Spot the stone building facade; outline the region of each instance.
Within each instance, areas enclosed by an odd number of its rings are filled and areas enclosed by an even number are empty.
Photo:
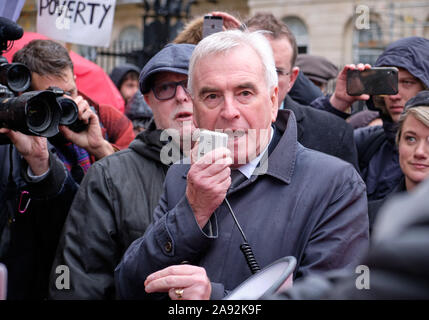
[[[429,37],[429,0],[421,0],[293,0],[199,0],[190,7],[190,16],[195,17],[214,10],[225,11],[229,12],[240,18],[244,18],[259,11],[270,12],[287,23],[297,37],[300,52],[323,56],[327,58],[339,67],[347,63],[365,62],[372,63],[385,46],[389,43],[402,37],[411,36],[420,36]],[[111,39],[112,47],[119,42],[134,43],[135,48],[141,47],[143,43],[143,16],[145,12],[142,0],[117,0],[116,4],[114,24]],[[18,23],[26,30],[35,31],[36,21],[36,0],[27,0]],[[74,45],[71,48],[88,57],[95,59],[97,48],[91,48]],[[102,66],[108,71],[113,67],[111,62],[109,66]],[[120,58],[115,58],[113,64],[121,62]],[[187,0],[181,2],[186,5]]]

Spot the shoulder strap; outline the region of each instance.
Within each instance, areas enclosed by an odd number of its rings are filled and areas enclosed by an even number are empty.
[[[384,141],[385,141],[386,137],[384,130],[380,129],[382,130],[377,131],[374,135],[369,136],[368,139],[358,146],[359,166],[360,170],[364,169],[368,166],[369,162],[374,155],[381,146]]]
[[[4,256],[9,246],[10,238],[10,224],[14,219],[16,208],[16,204],[15,197],[17,193],[17,186],[13,178],[13,146],[11,143],[9,150],[9,158],[10,166],[7,185],[4,194],[0,200],[1,205],[0,210],[0,259]]]

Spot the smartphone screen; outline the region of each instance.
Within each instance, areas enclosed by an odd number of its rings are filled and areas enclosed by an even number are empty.
[[[362,94],[377,95],[393,95],[398,93],[398,69],[393,67],[375,67],[364,71],[354,70],[347,70],[347,93],[352,96],[357,96]]]
[[[203,29],[203,38],[217,32],[219,32],[223,30],[223,17],[205,15],[207,16],[204,16]]]

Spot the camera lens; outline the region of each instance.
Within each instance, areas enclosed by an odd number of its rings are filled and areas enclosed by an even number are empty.
[[[8,85],[10,89],[16,92],[21,92],[27,90],[30,85],[31,76],[27,67],[23,65],[19,64],[10,64],[7,73],[7,79]]]
[[[61,115],[60,124],[63,125],[69,125],[73,123],[77,120],[78,116],[78,108],[76,104],[73,100],[67,98],[61,97],[57,97],[57,100],[61,107]]]
[[[52,113],[50,105],[41,99],[39,99],[33,103],[29,103],[27,107],[27,124],[33,131],[38,132],[42,132],[47,129],[50,125],[52,120]]]

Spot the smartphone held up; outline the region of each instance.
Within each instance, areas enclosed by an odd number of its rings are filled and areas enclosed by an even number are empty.
[[[394,67],[373,67],[375,68],[367,69],[362,71],[358,70],[347,70],[347,94],[354,96],[358,96],[363,94],[376,95],[394,95],[398,93],[398,69]]]
[[[215,33],[223,31],[223,18],[218,16],[206,15],[204,16],[203,29],[203,38],[204,38],[214,33]]]

